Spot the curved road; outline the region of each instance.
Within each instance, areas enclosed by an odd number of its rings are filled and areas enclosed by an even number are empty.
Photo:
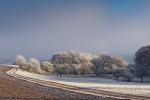
[[[150,98],[134,96],[132,95],[128,95],[118,94],[111,92],[102,91],[88,90],[83,88],[73,87],[67,85],[59,84],[51,82],[44,82],[42,81],[24,77],[16,74],[15,73],[11,73],[13,77],[12,77],[5,73],[7,71],[11,69],[11,67],[0,65],[0,99],[11,99],[15,98],[15,100],[18,99],[23,99],[28,100],[33,99],[38,100],[73,100],[105,100],[133,100],[131,99],[138,100],[149,100]],[[13,72],[14,70],[10,71]],[[41,83],[39,84],[36,83]],[[28,81],[25,81],[26,80]]]

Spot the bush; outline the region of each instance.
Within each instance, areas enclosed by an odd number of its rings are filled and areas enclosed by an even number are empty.
[[[133,80],[133,74],[131,72],[127,71],[125,71],[124,74],[125,81],[129,82]]]
[[[25,64],[20,67],[23,71],[29,71],[31,68],[31,66],[27,64]]]
[[[16,58],[16,64],[20,66],[21,68],[21,66],[26,64],[26,59],[21,55],[17,55]]]
[[[47,61],[43,62],[41,64],[41,69],[47,72],[53,73],[52,72],[54,71],[53,64]]]
[[[124,72],[128,69],[125,68],[113,67],[112,71],[113,69],[113,75],[116,79],[118,82],[119,78],[120,77],[124,76]]]
[[[136,69],[134,64],[130,64],[128,65],[128,69],[132,74],[136,75],[137,74]]]
[[[28,64],[29,67],[30,65],[30,70],[28,71],[35,73],[40,73],[41,71],[41,69],[39,61],[34,58],[30,58]]]

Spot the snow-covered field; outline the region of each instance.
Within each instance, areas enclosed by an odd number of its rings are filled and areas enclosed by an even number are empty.
[[[64,76],[60,78],[61,77],[52,76],[40,75],[27,72],[20,70],[19,69],[16,73],[24,76],[33,78],[43,80],[56,82],[64,84],[76,86],[81,87],[96,89],[102,90],[111,91],[122,93],[138,95],[145,96],[149,96],[150,98],[150,83],[143,83],[127,82],[116,82],[115,80],[103,78],[93,77],[72,77]]]

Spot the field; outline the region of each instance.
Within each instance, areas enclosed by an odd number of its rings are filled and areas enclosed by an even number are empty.
[[[67,90],[60,87],[54,87],[55,84],[51,84],[51,86],[46,86],[38,84],[31,82],[18,79],[19,78],[12,77],[5,73],[7,71],[11,69],[11,67],[3,66],[5,65],[0,65],[0,100],[82,100],[80,99],[85,100],[118,100],[117,98],[100,95],[97,96],[97,95],[88,94],[74,91],[71,91],[71,89]]]
[[[5,71],[12,69],[9,67],[4,66],[0,66],[0,100],[34,100],[63,100],[61,99],[68,100],[78,100],[80,98],[85,99],[90,98],[92,99],[93,97],[89,95],[90,96],[87,96],[83,94],[76,93],[68,91],[65,91],[61,89],[51,88],[53,87],[48,87],[32,83],[24,81],[14,78],[11,77],[6,74]]]
[[[29,77],[33,78],[47,81],[51,81],[64,84],[75,86],[89,88],[101,90],[111,91],[116,92],[128,94],[138,95],[142,96],[146,96],[150,97],[150,83],[143,83],[127,82],[116,82],[115,80],[111,79],[102,78],[98,77],[88,77],[72,76],[73,77],[69,76],[64,76],[60,78],[55,76],[49,76],[34,74],[26,72],[19,70],[18,69],[17,74],[18,74]]]

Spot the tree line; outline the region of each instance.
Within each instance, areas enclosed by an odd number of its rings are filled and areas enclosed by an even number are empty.
[[[40,62],[36,59],[35,58],[31,58],[27,61],[22,55],[17,55],[16,60],[16,64],[18,64],[22,70],[23,70],[35,73],[48,73],[55,74],[60,77],[63,75],[77,75],[94,74],[97,76],[105,77],[105,75],[111,75],[118,81],[120,77],[124,79],[126,81],[133,81],[131,80],[135,77],[140,77],[142,82],[144,77],[145,76],[149,76],[150,74],[150,46],[146,46],[141,48],[135,53],[135,63],[133,64],[128,64],[122,57],[118,56],[114,56],[107,54],[102,53],[95,55],[89,54],[91,53],[75,52],[70,52],[72,51],[64,52],[60,52],[53,54],[50,60],[48,61]]]

